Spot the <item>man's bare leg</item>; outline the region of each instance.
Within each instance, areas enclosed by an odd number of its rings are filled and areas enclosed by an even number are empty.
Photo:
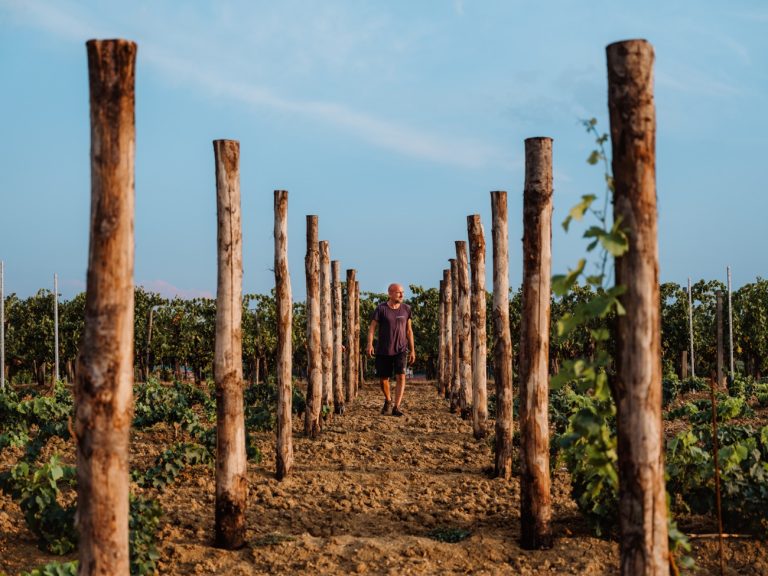
[[[388,378],[384,378],[380,380],[381,386],[381,388],[384,395],[386,401],[391,402],[391,398],[389,380]]]
[[[404,394],[404,390],[406,381],[406,374],[397,374],[396,377],[395,400],[394,407],[399,409]]]

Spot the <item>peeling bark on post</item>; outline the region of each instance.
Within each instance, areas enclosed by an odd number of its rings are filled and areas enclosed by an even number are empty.
[[[461,377],[460,344],[459,344],[462,331],[460,320],[458,277],[458,270],[456,258],[449,259],[451,272],[451,280],[453,300],[452,307],[452,368],[451,373],[450,412],[454,413],[458,410],[459,402],[459,394]]]
[[[292,323],[293,317],[291,284],[288,263],[288,191],[276,190],[274,194],[274,204],[275,220],[274,227],[275,261],[274,266],[276,287],[275,291],[277,320],[277,379],[278,399],[276,421],[276,476],[279,481],[289,474],[293,465],[292,426]]]
[[[346,308],[346,324],[347,328],[346,351],[347,366],[346,377],[346,402],[351,403],[355,396],[355,376],[356,372],[355,363],[355,357],[356,355],[354,343],[355,338],[354,317],[355,302],[354,291],[355,277],[356,271],[353,269],[346,269]]]
[[[320,265],[320,303],[321,347],[323,382],[322,405],[330,407],[333,397],[333,383],[332,379],[333,359],[333,332],[331,308],[331,278],[329,245],[328,241],[321,241],[319,245]]]
[[[466,241],[456,241],[458,298],[459,338],[459,374],[460,378],[459,395],[459,406],[462,419],[468,419],[470,415],[470,406],[472,398],[471,328],[468,259]]]
[[[609,103],[614,183],[614,218],[626,229],[629,241],[629,252],[616,259],[616,284],[626,286],[626,292],[619,298],[627,313],[616,319],[616,374],[613,391],[617,406],[618,461],[619,466],[620,566],[622,575],[665,575],[669,573],[668,535],[664,471],[663,430],[661,416],[660,294],[659,290],[655,169],[655,108],[653,98],[653,48],[643,39],[610,44],[607,48]]]
[[[216,386],[217,424],[216,469],[215,544],[219,547],[232,550],[241,547],[245,544],[247,487],[247,461],[245,443],[242,354],[242,246],[239,171],[239,142],[230,140],[215,140],[213,144],[216,162],[218,265],[214,375]]]
[[[307,250],[305,260],[306,282],[307,338],[307,353],[308,359],[306,404],[304,432],[307,437],[314,439],[319,435],[321,429],[320,422],[323,380],[321,346],[319,268],[318,216],[309,214],[306,218],[306,230]]]
[[[549,393],[549,348],[551,281],[552,157],[552,140],[548,138],[530,138],[525,140],[525,181],[523,205],[523,278],[520,359],[520,404],[519,408],[520,430],[521,508],[521,546],[525,549],[543,549],[552,547],[549,453],[548,397]]]
[[[337,259],[331,262],[332,291],[332,306],[333,360],[332,373],[334,413],[340,415],[344,413],[344,394],[343,361],[342,314],[342,295],[340,275],[340,263]]]
[[[446,399],[450,398],[450,393],[452,384],[453,366],[453,303],[451,273],[451,269],[443,269],[444,299],[444,313],[445,319],[443,341],[444,354],[443,352],[444,396]]]
[[[486,246],[483,226],[479,215],[472,215],[467,217],[471,270],[471,332],[472,354],[472,410],[473,434],[475,439],[484,438],[487,434],[486,426],[488,415],[487,403],[486,358],[487,349],[486,320],[485,261]]]
[[[129,574],[129,435],[133,412],[134,238],[135,78],[136,44],[125,40],[91,41],[87,43],[90,97],[91,143],[91,201],[89,249],[83,342],[78,359],[75,393],[75,435],[77,447],[78,513],[80,575]]]
[[[497,409],[495,424],[495,453],[494,472],[496,477],[507,479],[511,478],[513,445],[512,446],[513,429],[512,350],[509,313],[509,295],[508,208],[506,191],[493,191],[491,195],[492,222],[493,266],[493,319],[494,341],[494,369],[496,389]]]

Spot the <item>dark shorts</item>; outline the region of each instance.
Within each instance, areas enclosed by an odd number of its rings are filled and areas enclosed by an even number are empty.
[[[378,355],[375,358],[376,375],[380,378],[389,378],[393,375],[406,374],[407,352],[403,352],[394,356]]]

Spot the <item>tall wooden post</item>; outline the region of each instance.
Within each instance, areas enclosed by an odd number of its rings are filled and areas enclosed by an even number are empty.
[[[217,406],[216,479],[215,546],[227,549],[237,549],[245,544],[247,487],[247,460],[245,444],[242,355],[242,245],[239,170],[239,142],[230,140],[215,140],[213,144],[216,166],[218,233],[218,269],[214,371]]]
[[[278,394],[276,424],[276,478],[281,480],[290,473],[293,465],[292,422],[292,327],[293,316],[291,283],[288,262],[288,191],[277,189],[274,193],[274,253],[275,289],[277,320],[277,386]]]
[[[320,309],[319,266],[318,215],[306,215],[306,230],[307,250],[305,260],[306,282],[307,338],[307,351],[308,361],[306,407],[304,432],[307,437],[316,438],[319,434],[323,384],[321,341]]]
[[[717,373],[716,377],[717,387],[723,388],[724,384],[724,342],[723,319],[723,296],[722,291],[716,291],[716,328],[717,352],[716,365]]]
[[[443,280],[439,280],[438,305],[438,350],[437,373],[437,391],[438,395],[444,395],[444,340],[445,318],[445,288]]]
[[[459,398],[459,406],[462,418],[468,418],[472,396],[471,334],[469,269],[468,271],[467,249],[465,241],[456,241],[458,298],[459,336],[459,373],[460,377]]]
[[[689,329],[690,355],[691,377],[695,379],[695,366],[694,343],[693,314],[691,280],[689,276],[688,281],[688,307]]]
[[[53,293],[54,303],[54,376],[54,383],[58,382],[60,378],[59,363],[59,323],[58,300],[58,277],[57,273],[54,273],[54,289]]]
[[[451,381],[450,404],[450,412],[454,413],[458,410],[459,404],[459,393],[461,385],[461,363],[460,340],[463,329],[461,326],[461,322],[459,302],[458,271],[457,259],[449,259],[451,271],[451,280],[453,300],[452,309],[452,360]]]
[[[549,343],[551,288],[551,231],[553,182],[552,177],[552,140],[548,138],[530,138],[525,140],[525,179],[523,217],[523,278],[520,359],[520,399],[519,414],[520,422],[521,494],[521,546],[525,549],[539,549],[552,547],[549,453],[548,397],[549,393]]]
[[[446,399],[450,398],[450,393],[452,384],[453,364],[453,303],[451,273],[450,269],[443,269],[444,299],[444,313],[445,319],[443,339],[443,378],[444,396]]]
[[[355,343],[354,311],[355,307],[355,278],[356,270],[347,268],[346,273],[346,309],[347,342],[346,347],[347,368],[346,377],[346,402],[351,403],[355,396],[355,376],[356,372],[355,363],[356,356]]]
[[[135,65],[137,45],[125,40],[87,41],[90,97],[91,141],[91,201],[90,232],[83,342],[79,354],[75,390],[75,437],[77,442],[78,518],[80,575],[129,574],[129,434],[132,417],[134,298],[133,276],[134,256]]]
[[[727,280],[728,302],[729,332],[729,371],[731,382],[735,378],[734,359],[733,332],[732,298],[731,275],[731,270],[729,265],[727,268]]]
[[[354,316],[355,336],[354,340],[355,362],[355,367],[354,392],[355,398],[359,394],[359,390],[362,383],[362,365],[360,341],[361,322],[360,313],[360,296],[359,281],[355,280],[354,283]]]
[[[669,573],[668,531],[664,473],[663,430],[661,416],[660,292],[659,288],[655,172],[655,108],[653,98],[653,48],[644,39],[613,43],[607,47],[609,102],[614,183],[614,218],[627,230],[629,250],[616,260],[616,284],[626,286],[626,292],[619,298],[627,313],[616,318],[616,375],[613,387],[617,408],[621,574],[665,575]]]
[[[497,477],[507,479],[511,478],[513,445],[512,350],[509,313],[509,276],[508,269],[509,263],[508,240],[508,208],[506,191],[493,191],[491,195],[493,259],[493,309],[494,367],[497,411],[495,423],[495,453],[494,472]]]
[[[321,337],[322,375],[323,380],[322,401],[322,406],[330,406],[333,399],[333,331],[331,309],[331,276],[329,246],[328,241],[321,241],[319,245],[320,265],[320,274],[319,278],[320,286],[320,315]]]
[[[688,377],[688,353],[686,349],[681,352],[681,380],[685,381]]]
[[[333,392],[334,413],[341,416],[344,412],[343,348],[342,329],[342,295],[340,273],[340,262],[336,260],[331,261],[332,305],[332,327],[333,361],[332,370]]]
[[[471,307],[472,379],[472,408],[473,434],[475,439],[481,439],[487,435],[486,425],[488,414],[487,406],[486,355],[487,351],[486,318],[485,263],[485,254],[486,248],[484,231],[481,220],[479,215],[472,215],[467,217],[471,270]]]

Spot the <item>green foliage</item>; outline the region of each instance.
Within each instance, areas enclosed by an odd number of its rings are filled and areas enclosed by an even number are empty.
[[[282,534],[283,533],[273,532],[258,538],[253,541],[253,545],[259,547],[270,546],[287,542],[295,541],[296,539],[294,536]]]
[[[130,557],[130,575],[141,576],[156,573],[159,554],[156,544],[159,525],[162,514],[162,510],[157,500],[131,496],[130,500],[129,535]]]
[[[0,488],[18,502],[28,527],[37,537],[40,546],[43,550],[56,554],[65,554],[75,549],[77,532],[73,530],[76,506],[63,507],[60,502],[61,492],[60,483],[71,488],[75,483],[75,468],[62,465],[58,457],[54,455],[48,462],[36,468],[31,468],[27,462],[22,461],[0,475]]]
[[[464,540],[471,535],[471,531],[463,528],[444,526],[446,527],[437,527],[431,530],[427,533],[427,537],[431,538],[431,539],[446,543],[456,543]]]
[[[671,419],[685,418],[694,424],[699,424],[710,425],[712,417],[712,405],[711,400],[706,398],[688,402],[673,410],[668,413],[668,417]],[[751,416],[755,413],[749,406],[743,397],[731,397],[718,394],[717,404],[717,416],[718,424],[732,419]]]
[[[78,572],[79,562],[76,560],[62,563],[58,562],[49,563],[42,567],[34,569],[28,572],[24,572],[20,573],[20,576],[77,576]]]
[[[768,534],[768,425],[756,431],[750,426],[726,424],[718,428],[718,457],[720,469],[721,493],[724,525],[729,530],[749,530],[762,535]],[[666,457],[668,478],[667,488],[674,504],[684,510],[699,514],[709,514],[715,506],[714,464],[712,435],[710,425],[702,424],[681,432],[668,442]]]
[[[200,444],[185,442],[174,445],[165,451],[158,457],[154,466],[142,474],[134,470],[134,478],[140,486],[162,489],[171,484],[186,467],[201,464],[210,465],[214,464],[214,458],[208,448]]]

